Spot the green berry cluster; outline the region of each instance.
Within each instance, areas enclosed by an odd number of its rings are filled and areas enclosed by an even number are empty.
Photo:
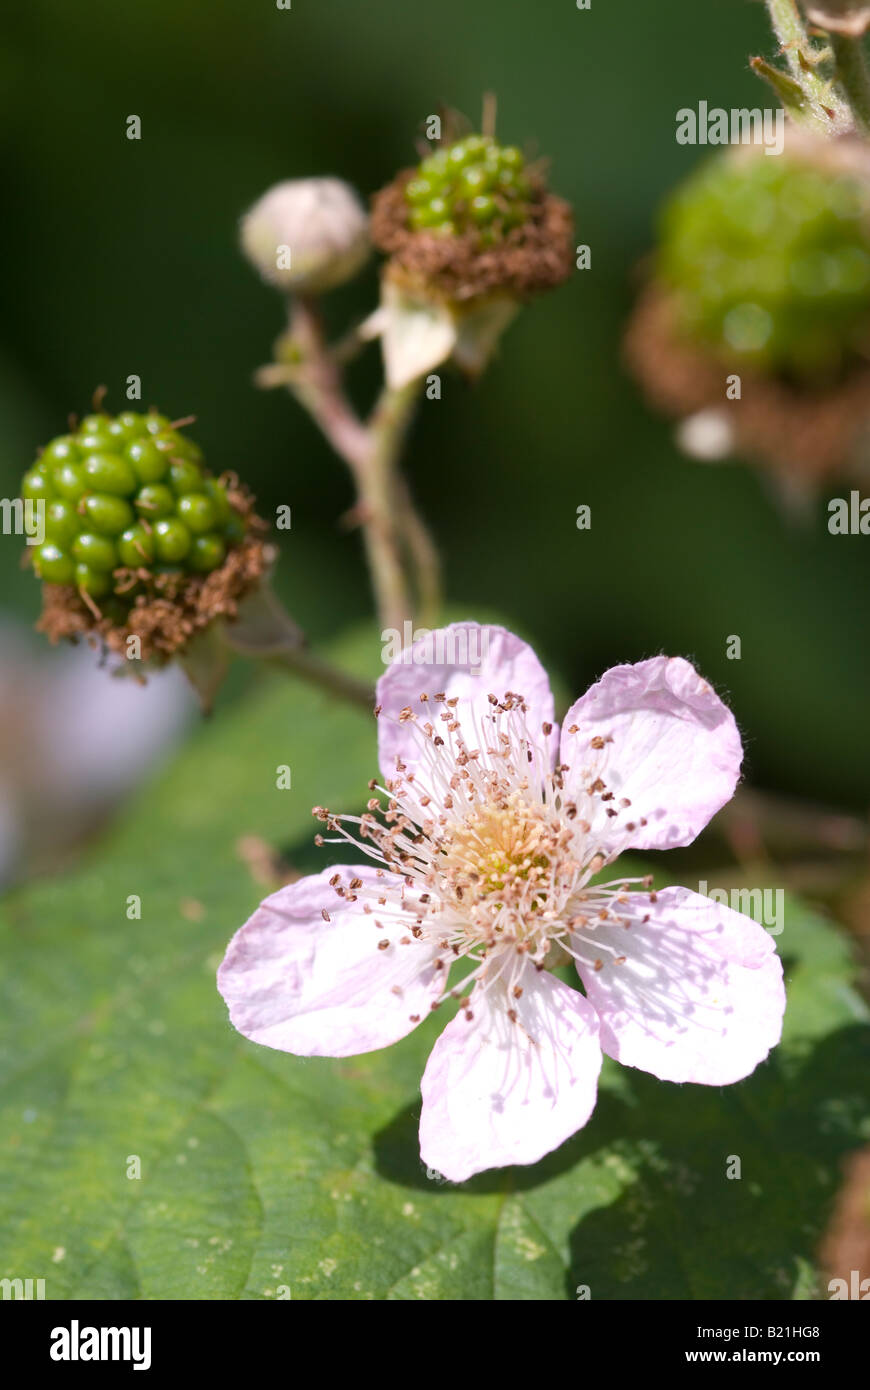
[[[870,188],[856,178],[787,156],[758,157],[713,159],[691,178],[668,203],[663,216],[659,272],[676,294],[685,332],[716,351],[726,362],[745,362],[761,370],[800,380],[832,380],[870,348]]]
[[[34,566],[39,577],[49,583],[74,586],[96,600],[116,592],[116,572],[122,568],[175,574],[211,572],[223,563],[228,548],[243,538],[246,524],[230,504],[225,487],[202,469],[202,451],[160,414],[125,412],[115,417],[100,412],[86,416],[75,432],[52,439],[22,481],[22,498],[45,503],[45,540],[35,551]],[[122,590],[129,597],[132,593],[127,575]]]
[[[532,188],[525,171],[525,162],[521,150],[512,146],[500,146],[489,136],[469,136],[437,151],[423,161],[405,186],[404,195],[409,208],[409,225],[416,230],[424,230],[443,235],[461,234],[476,230],[484,243],[495,243],[510,229],[527,221]]]

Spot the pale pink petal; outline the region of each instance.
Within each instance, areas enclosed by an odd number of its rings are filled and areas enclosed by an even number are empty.
[[[511,983],[522,981],[523,994],[517,1000],[507,985],[475,986],[470,1003],[473,1019],[469,1023],[461,1011],[450,1023],[434,1046],[421,1083],[423,1102],[420,1131],[422,1161],[452,1181],[460,1182],[481,1171],[498,1166],[534,1163],[585,1124],[594,1108],[601,1059],[596,1014],[581,994],[527,963]],[[516,1013],[516,1022],[508,1018],[508,1008]]]
[[[690,844],[710,819],[732,796],[739,777],[743,750],[733,715],[686,659],[658,657],[633,665],[614,666],[574,704],[563,722],[560,762],[569,766],[565,789],[599,836],[603,832],[615,851],[630,846],[643,849],[663,849]],[[598,778],[606,785],[589,799],[588,789]]]
[[[621,1063],[646,1070],[663,1080],[718,1085],[732,1083],[750,1074],[780,1039],[785,1000],[781,962],[770,935],[750,918],[684,888],[666,888],[651,902],[646,895],[632,894],[630,926],[598,922],[591,931],[572,939],[586,992],[601,1020],[601,1048]]]
[[[329,869],[286,886],[264,900],[231,941],[218,974],[218,987],[230,1010],[230,1020],[242,1035],[260,1044],[301,1055],[346,1056],[382,1048],[405,1036],[430,1009],[431,1003],[443,991],[445,971],[435,968],[436,951],[410,936],[415,912],[377,904],[377,894],[387,886],[398,899],[402,879],[367,866]],[[345,888],[356,878],[364,881],[352,903],[338,897],[328,881],[338,873]],[[365,901],[373,907],[370,915],[363,912]]]
[[[401,712],[410,710],[419,722],[431,721],[437,735],[449,743],[454,737],[440,716],[447,711],[446,704],[433,701],[436,693],[456,702],[449,712],[469,750],[483,750],[496,745],[496,711],[488,696],[502,701],[508,692],[522,697],[528,708],[526,715],[500,716],[499,727],[515,733],[525,730],[532,741],[545,749],[546,772],[551,772],[558,744],[553,699],[547,676],[532,648],[502,627],[465,622],[450,625],[421,637],[392,662],[377,684],[379,760],[384,778],[395,778],[397,757],[413,772],[426,779],[425,741],[418,727]],[[541,733],[544,725],[550,726],[549,733]]]

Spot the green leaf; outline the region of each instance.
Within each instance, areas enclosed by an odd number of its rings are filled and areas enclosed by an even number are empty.
[[[789,901],[781,938],[790,996],[785,1042],[749,1080],[728,1089],[670,1085],[607,1063],[598,1108],[585,1129],[534,1168],[490,1172],[457,1189],[425,1171],[417,1146],[420,1074],[443,1019],[433,1018],[392,1050],[344,1060],[298,1059],[244,1042],[230,1027],[213,978],[226,942],[269,887],[255,882],[239,838],[260,837],[302,871],[328,863],[329,850],[313,850],[312,804],[359,808],[376,765],[374,724],[366,715],[278,677],[203,728],[171,769],[148,790],[130,816],[75,874],[22,889],[7,900],[0,934],[2,1038],[0,1049],[0,1263],[3,1275],[46,1279],[47,1298],[575,1299],[586,1285],[594,1298],[809,1297],[819,1294],[814,1256],[844,1154],[868,1137],[868,1014],[852,987],[854,968],[846,943],[831,925],[799,902]],[[275,786],[281,763],[292,768],[292,791]],[[359,642],[338,655],[364,670]],[[130,895],[141,897],[141,920],[126,917]],[[740,1158],[740,1180],[725,1177],[733,1156]]]

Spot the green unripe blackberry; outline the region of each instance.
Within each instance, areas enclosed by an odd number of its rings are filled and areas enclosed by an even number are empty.
[[[37,572],[42,579],[49,583],[68,584],[73,581],[74,571],[73,561],[68,554],[53,542],[48,541],[37,549],[34,563]]]
[[[108,573],[94,568],[85,563],[80,562],[75,565],[74,572],[74,582],[76,587],[94,599],[100,598],[111,592],[112,586],[112,576]]]
[[[199,571],[206,572],[213,570],[223,562],[226,554],[226,543],[218,533],[212,533],[194,536],[188,558],[188,563],[192,569]]]
[[[513,226],[520,225],[528,217],[531,188],[522,154],[516,147],[501,147],[489,136],[469,136],[437,151],[422,162],[404,188],[409,228],[444,236],[474,232],[486,243],[496,243]]]
[[[176,518],[163,518],[154,524],[154,535],[157,558],[164,563],[178,563],[186,557],[191,546],[191,533],[182,521]]]
[[[48,503],[46,514],[45,527],[46,538],[62,548],[68,548],[80,532],[81,520],[73,503],[62,500],[55,500]]]
[[[164,415],[126,411],[115,417],[97,411],[85,417],[76,431],[52,439],[22,479],[22,497],[45,505],[45,542],[33,551],[34,570],[46,584],[75,587],[91,602],[107,599],[101,610],[108,614],[110,606],[127,615],[140,596],[160,595],[160,578],[169,575],[183,583],[186,575],[204,575],[224,565],[228,550],[247,541],[248,521],[231,503],[225,486],[204,471],[202,450]]]
[[[744,154],[710,160],[673,195],[663,214],[658,274],[672,293],[681,332],[737,368],[742,364],[787,378],[829,380],[842,375],[866,350],[870,335],[870,184],[856,173],[825,166],[824,160],[786,153],[776,158]]]
[[[82,499],[82,504],[79,510],[83,513],[85,520],[93,529],[101,534],[113,537],[117,536],[129,526],[133,524],[134,514],[129,502],[125,499],[108,493],[94,492],[86,492]]]
[[[83,469],[88,486],[97,491],[125,497],[129,496],[136,488],[137,479],[133,470],[123,457],[116,453],[101,452],[88,455],[84,460]]]
[[[91,532],[80,532],[70,546],[73,559],[77,562],[87,564],[93,569],[101,571],[111,571],[119,565],[118,547],[108,537]]]
[[[68,462],[60,465],[53,471],[52,478],[55,490],[62,497],[77,503],[87,490],[87,484],[82,467],[79,463]]]
[[[171,463],[169,473],[169,483],[177,496],[204,491],[205,485],[205,479],[198,465],[191,461],[179,458]]]
[[[218,520],[215,506],[211,499],[204,493],[192,493],[180,496],[177,505],[177,514],[191,532],[195,534],[203,534],[214,529]]]
[[[143,485],[159,482],[165,477],[169,469],[169,459],[156,445],[151,437],[137,437],[128,443],[124,451],[124,456],[131,466],[136,476]]]
[[[55,488],[51,480],[39,467],[31,469],[23,478],[21,490],[22,498],[26,500],[51,502],[56,496]]]
[[[156,558],[156,548],[153,535],[153,529],[147,529],[140,523],[125,530],[118,539],[118,551],[121,564],[134,569],[144,566],[150,566]]]
[[[169,487],[159,483],[155,483],[141,488],[134,499],[136,510],[143,516],[150,520],[155,520],[161,517],[173,515],[176,505],[176,497]]]

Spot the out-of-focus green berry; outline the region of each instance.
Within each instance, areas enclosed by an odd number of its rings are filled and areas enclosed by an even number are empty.
[[[79,436],[85,436],[97,433],[102,433],[106,428],[110,419],[108,415],[102,412],[94,412],[83,417],[79,423],[78,432]]]
[[[184,560],[191,548],[191,533],[183,522],[176,518],[164,518],[154,524],[153,532],[157,558],[164,563],[176,563]]]
[[[37,467],[30,470],[24,477],[21,488],[21,495],[24,500],[49,502],[56,497],[56,491],[50,480],[42,470]]]
[[[193,462],[185,460],[180,460],[177,462],[173,462],[170,467],[169,479],[176,496],[204,491],[205,485],[205,479],[199,467]]]
[[[40,457],[40,463],[47,464],[52,467],[69,462],[76,462],[80,460],[81,453],[72,435],[58,437],[51,441],[45,448]]]
[[[226,556],[226,547],[222,538],[214,532],[202,535],[196,535],[193,539],[188,559],[188,563],[191,568],[200,572],[209,572],[219,567],[223,562]]]
[[[501,147],[489,136],[468,136],[424,159],[403,190],[408,207],[408,222],[412,229],[442,235],[475,232],[482,243],[495,244],[508,230],[528,220],[531,191],[522,154],[515,146]]]
[[[81,530],[82,521],[72,501],[56,500],[49,503],[46,514],[45,527],[46,537],[62,548],[68,547]]]
[[[659,275],[672,292],[683,333],[717,354],[725,364],[744,364],[789,378],[829,380],[843,373],[859,356],[870,335],[870,185],[855,175],[824,168],[824,164],[786,153],[778,157],[719,157],[708,162],[679,189],[663,210]]]
[[[231,505],[226,487],[204,470],[201,448],[158,413],[126,411],[115,417],[97,411],[85,417],[77,431],[51,440],[21,481],[24,499],[45,502],[45,541],[34,553],[34,569],[45,582],[75,585],[92,599],[107,598],[125,616],[151,575],[173,575],[183,581],[185,575],[207,573],[222,565],[229,547],[244,542],[248,524]],[[134,587],[113,572],[121,568],[140,571],[140,583]],[[101,608],[110,617],[110,603]]]
[[[197,465],[201,464],[203,456],[202,451],[192,440],[187,439],[176,430],[166,429],[153,436],[153,441],[156,447],[164,453],[172,461],[178,459],[188,461]]]
[[[127,443],[146,435],[146,417],[137,412],[131,411],[120,412],[112,423],[120,439]]]
[[[169,459],[156,445],[152,437],[147,435],[133,439],[126,447],[125,456],[141,484],[160,482],[169,470]]]
[[[156,519],[170,515],[175,511],[176,499],[171,489],[164,484],[157,483],[148,485],[140,489],[135,499],[135,505],[138,512],[148,519]]]
[[[73,582],[74,572],[73,562],[68,553],[52,542],[46,542],[36,550],[35,567],[39,575],[45,582],[57,584],[69,584]]]
[[[193,534],[203,534],[213,529],[218,524],[218,517],[216,508],[210,497],[205,493],[194,493],[180,496],[177,505],[177,514]]]
[[[100,534],[115,537],[132,524],[134,520],[133,509],[125,499],[106,493],[89,493],[84,500],[84,513],[91,527]]]
[[[76,586],[93,598],[100,598],[109,593],[112,587],[112,579],[110,573],[92,568],[87,563],[79,562],[74,566],[74,582]]]
[[[81,498],[87,490],[88,485],[81,464],[68,463],[62,465],[54,471],[54,482],[56,491],[62,497],[74,502]]]
[[[156,559],[156,548],[153,535],[142,524],[138,523],[124,531],[119,538],[117,544],[120,561],[125,566],[133,568],[147,567]]]
[[[233,519],[236,515],[231,507],[225,486],[215,479],[207,478],[205,484],[205,492],[211,500],[214,506],[218,524],[225,525]]]
[[[136,488],[136,476],[129,464],[118,453],[95,453],[87,456],[84,461],[83,470],[88,486],[96,491],[128,497]]]
[[[84,531],[80,533],[72,543],[71,552],[74,559],[78,562],[90,565],[94,570],[109,571],[118,566],[118,552],[116,547],[107,536]]]

